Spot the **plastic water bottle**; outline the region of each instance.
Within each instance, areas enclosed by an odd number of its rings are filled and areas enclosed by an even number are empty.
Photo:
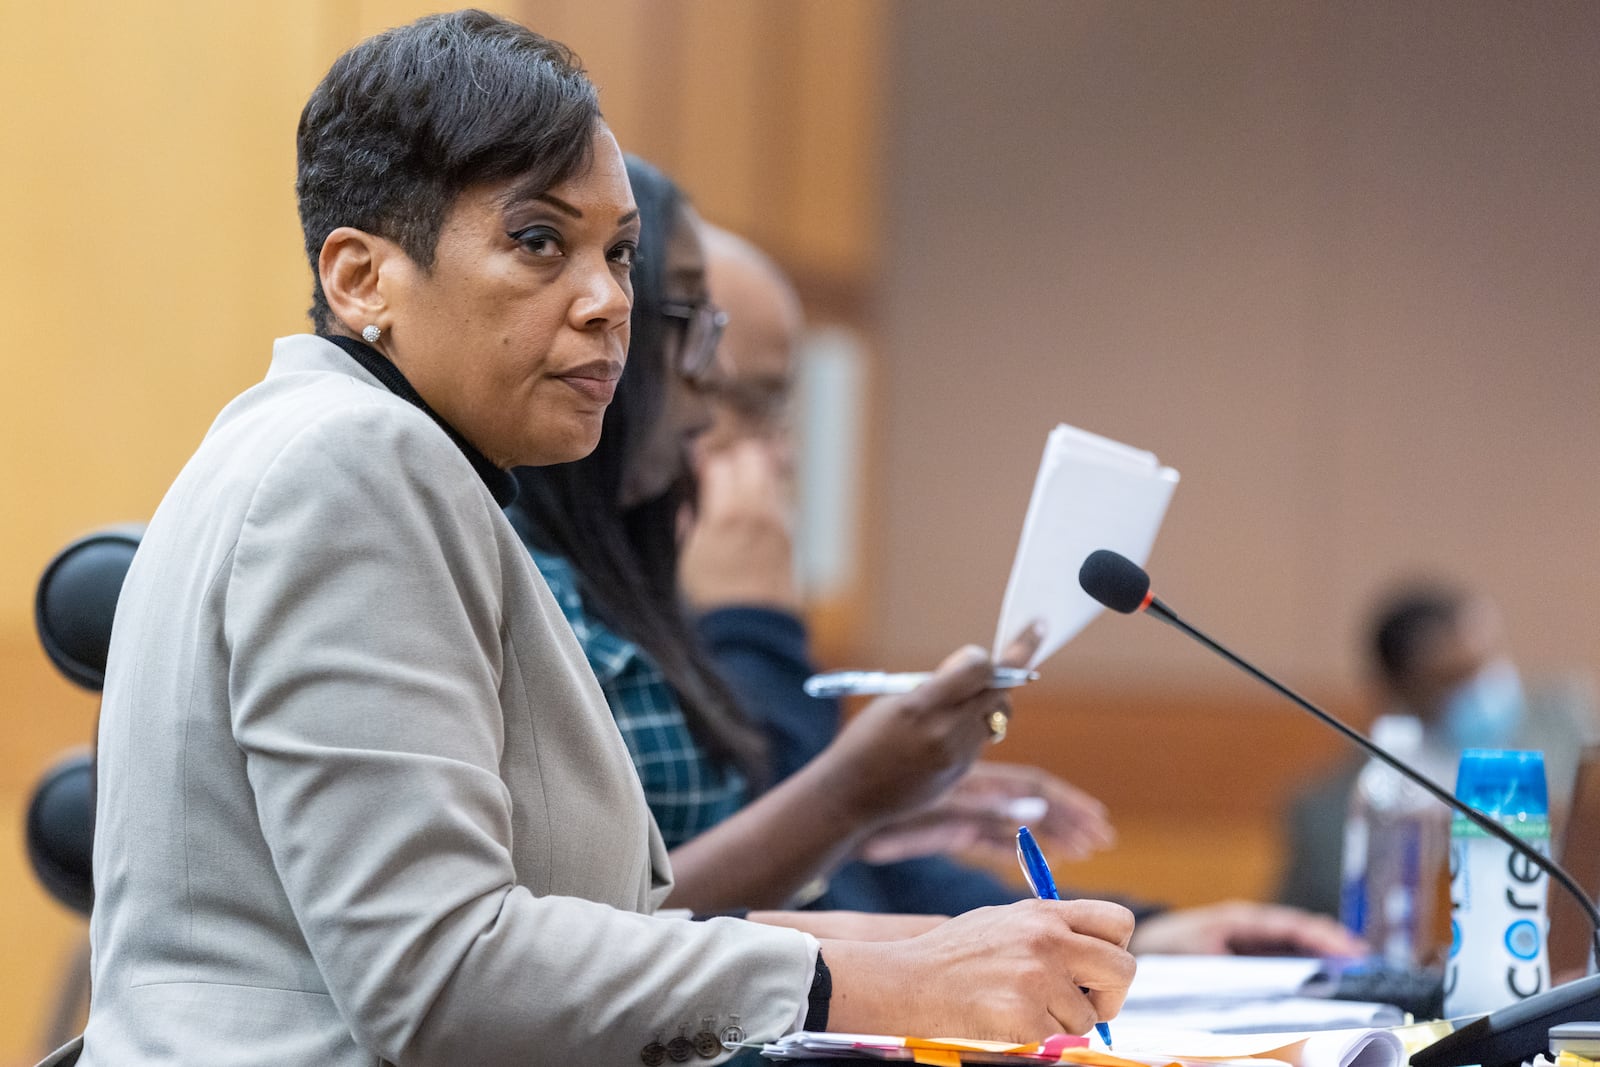
[[[1532,863],[1458,814],[1453,818],[1450,854],[1452,919],[1452,941],[1445,979],[1445,1012],[1451,1018],[1490,1012],[1547,989],[1550,983],[1547,950],[1547,875]],[[1456,796],[1496,819],[1543,855],[1548,855],[1550,837],[1544,761],[1541,752],[1470,749],[1462,754],[1456,789]]]
[[[1445,860],[1449,824],[1445,807],[1418,785],[1375,758],[1359,773],[1347,814],[1341,889],[1341,922],[1353,932],[1365,939],[1386,967],[1415,970],[1431,953],[1440,878]],[[1373,742],[1403,760],[1415,763],[1424,737],[1420,721],[1413,716],[1382,716],[1373,723]]]

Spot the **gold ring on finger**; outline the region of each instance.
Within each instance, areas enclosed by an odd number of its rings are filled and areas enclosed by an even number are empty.
[[[1009,719],[1008,713],[1002,709],[996,709],[988,714],[985,720],[991,736],[991,743],[997,744],[1005,739],[1008,727]]]

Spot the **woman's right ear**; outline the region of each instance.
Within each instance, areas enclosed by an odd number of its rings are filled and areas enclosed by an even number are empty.
[[[385,262],[399,250],[389,241],[353,227],[340,227],[333,230],[324,241],[318,259],[319,279],[324,296],[333,315],[351,336],[358,336],[367,325],[385,326],[386,301],[380,281]]]

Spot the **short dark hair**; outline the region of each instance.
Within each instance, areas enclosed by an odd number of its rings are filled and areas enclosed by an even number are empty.
[[[542,550],[564,557],[576,571],[585,610],[644,650],[658,665],[677,698],[692,734],[715,759],[737,766],[755,792],[768,782],[765,742],[697,637],[679,593],[677,527],[683,506],[695,498],[694,482],[688,470],[664,494],[625,509],[620,504],[625,476],[662,415],[671,375],[667,355],[670,325],[662,312],[666,281],[666,250],[683,205],[683,196],[671,180],[640,158],[626,156],[627,173],[640,214],[641,234],[634,266],[630,345],[626,368],[603,420],[599,444],[589,456],[571,463],[514,469],[521,491],[508,513],[521,534]]]
[[[329,232],[348,225],[394,241],[421,267],[431,268],[442,222],[464,188],[524,175],[535,190],[556,186],[588,164],[600,115],[596,92],[571,50],[511,21],[476,9],[425,17],[367,39],[340,56],[311,95],[299,119],[296,191],[306,250],[313,274],[311,317],[318,332],[328,332],[332,316],[318,277],[319,254]]]
[[[1469,599],[1463,590],[1441,583],[1430,582],[1409,585],[1391,594],[1375,613],[1370,632],[1372,656],[1382,678],[1391,685],[1403,684],[1412,674],[1426,644],[1437,635],[1455,625]]]

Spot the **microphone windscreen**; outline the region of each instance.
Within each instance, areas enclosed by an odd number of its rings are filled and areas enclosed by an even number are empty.
[[[1080,586],[1092,598],[1104,606],[1120,613],[1129,614],[1136,612],[1143,606],[1150,587],[1150,578],[1145,570],[1120,554],[1104,548],[1093,552],[1086,558],[1080,569],[1079,578]]]

